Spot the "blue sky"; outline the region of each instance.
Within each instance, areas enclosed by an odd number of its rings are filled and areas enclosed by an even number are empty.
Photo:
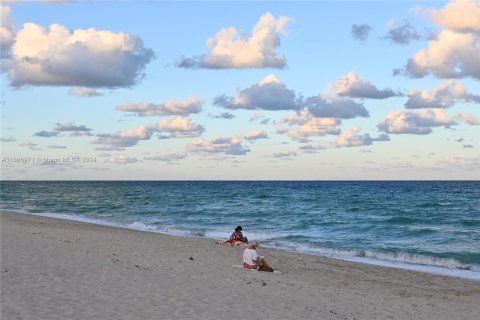
[[[18,2],[2,3],[1,146],[1,179],[405,179],[479,179],[480,95],[480,5],[478,1],[428,2],[155,2]]]

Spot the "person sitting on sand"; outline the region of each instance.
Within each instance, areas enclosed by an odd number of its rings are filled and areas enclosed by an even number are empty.
[[[260,271],[273,272],[273,270],[266,261],[263,256],[259,256],[256,249],[259,245],[257,241],[253,241],[244,251],[243,256],[243,268],[248,269],[254,269]]]
[[[229,239],[225,241],[221,241],[217,242],[217,244],[221,244],[228,245],[232,246],[237,245],[243,246],[248,243],[248,239],[245,237],[243,235],[241,226],[237,226],[234,231],[231,235]]]

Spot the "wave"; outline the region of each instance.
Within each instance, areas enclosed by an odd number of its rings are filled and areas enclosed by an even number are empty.
[[[480,264],[464,264],[452,258],[438,258],[425,255],[402,252],[396,253],[386,253],[369,250],[342,250],[330,248],[319,247],[308,244],[298,244],[286,242],[278,242],[268,246],[272,248],[280,249],[337,259],[384,266],[418,271],[459,277],[477,280],[480,280]]]
[[[390,224],[394,224],[405,225],[417,223],[419,221],[417,218],[407,217],[393,217],[385,221],[386,222]]]

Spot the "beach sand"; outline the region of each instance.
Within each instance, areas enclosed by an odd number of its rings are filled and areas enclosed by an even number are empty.
[[[1,231],[1,320],[25,319],[283,319],[477,319],[480,312],[480,282],[457,278],[363,264],[263,248],[258,249],[281,274],[264,273],[233,267],[242,263],[242,248],[216,245],[215,241],[203,238],[186,238],[30,215],[2,212],[0,217]]]

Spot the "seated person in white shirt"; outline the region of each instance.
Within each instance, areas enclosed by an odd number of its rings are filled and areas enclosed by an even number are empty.
[[[273,270],[266,261],[263,256],[259,256],[256,250],[256,249],[259,245],[257,241],[253,241],[245,250],[243,254],[243,267],[247,269],[253,269],[261,271],[273,272]]]

